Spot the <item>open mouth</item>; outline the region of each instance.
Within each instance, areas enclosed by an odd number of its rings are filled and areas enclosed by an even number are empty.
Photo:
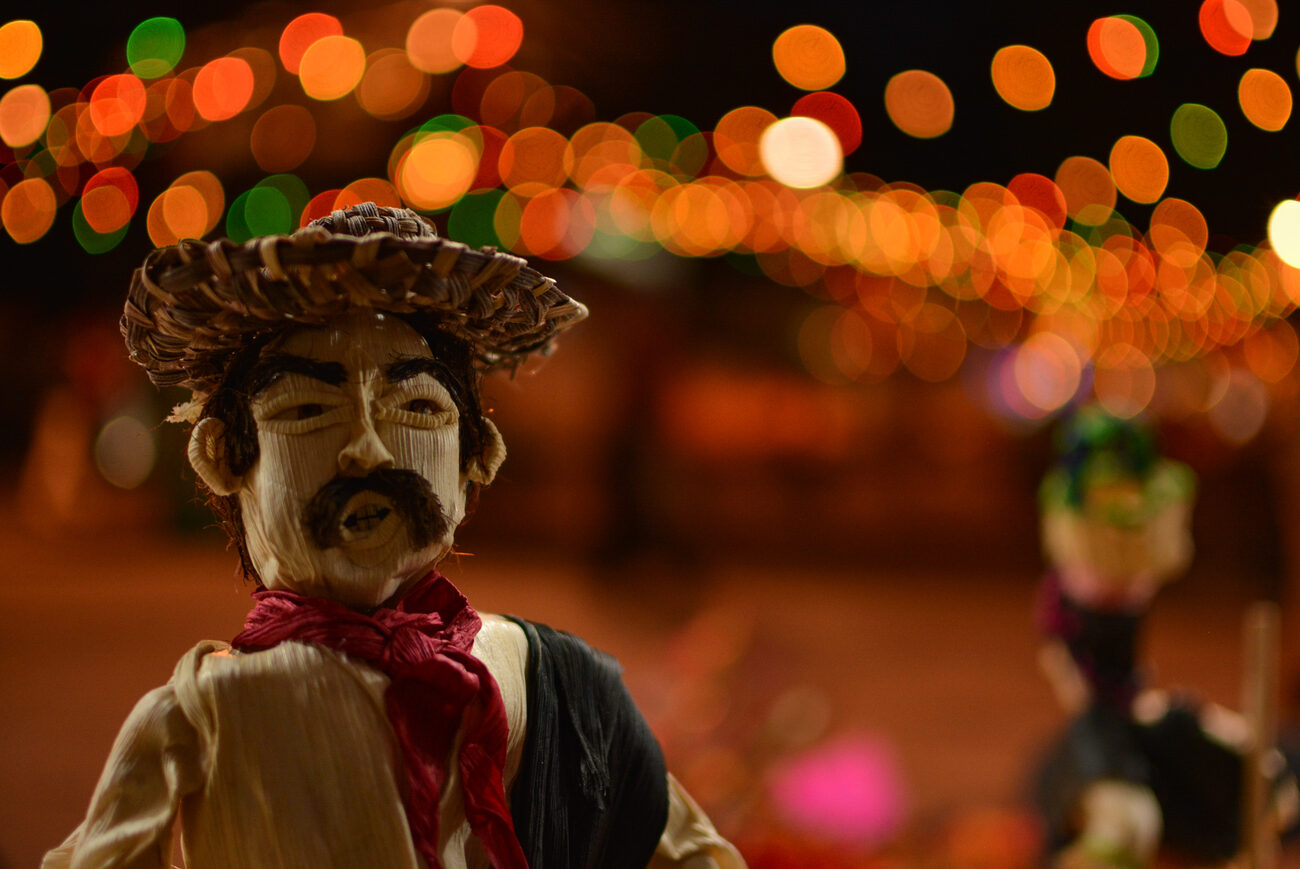
[[[366,549],[381,546],[388,542],[402,524],[391,502],[383,495],[370,491],[363,491],[354,496],[343,509],[338,526],[338,540],[341,545],[354,549]]]

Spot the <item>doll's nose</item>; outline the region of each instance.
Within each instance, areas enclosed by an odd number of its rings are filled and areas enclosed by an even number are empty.
[[[373,420],[369,413],[363,413],[352,424],[349,441],[340,452],[338,458],[340,473],[350,476],[362,476],[380,468],[392,467],[395,463],[392,455],[376,432]]]

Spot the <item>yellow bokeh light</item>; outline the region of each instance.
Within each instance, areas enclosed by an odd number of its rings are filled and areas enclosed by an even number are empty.
[[[1255,127],[1272,132],[1280,131],[1286,124],[1293,109],[1293,98],[1290,88],[1282,77],[1270,70],[1255,67],[1243,74],[1238,87],[1238,100],[1244,115]]]
[[[432,210],[446,207],[458,201],[469,189],[477,172],[479,155],[472,142],[463,135],[452,133],[438,133],[423,139],[413,146],[402,159],[396,178],[398,189],[404,199],[417,209]]]
[[[339,99],[355,89],[365,72],[366,56],[361,43],[355,39],[340,35],[332,35],[316,40],[306,50],[300,62],[299,75],[304,92],[312,98],[323,101]]]
[[[995,88],[1002,99],[1015,108],[1025,111],[1036,111],[1048,107],[1053,99],[1055,88],[1055,77],[1053,68],[1048,58],[1036,49],[1025,45],[1010,45],[1002,48],[995,54],[991,66],[991,76]]]
[[[1268,240],[1275,253],[1288,265],[1294,268],[1300,268],[1300,200],[1288,199],[1278,203],[1270,214],[1267,226]]]
[[[780,183],[796,188],[811,188],[827,184],[839,175],[842,169],[842,154],[838,138],[828,126],[813,118],[795,116],[776,121],[764,130],[759,140],[759,152],[762,163],[769,175]]]
[[[887,112],[895,125],[905,133],[917,138],[934,138],[948,132],[953,123],[955,108],[951,92],[945,83],[935,74],[922,70],[907,70],[892,77],[887,84],[884,97]]]
[[[822,27],[806,24],[789,28],[778,37],[773,46],[773,59],[779,74],[793,86],[810,91],[825,90],[835,85],[845,73],[845,59],[842,47],[834,35]]]
[[[39,59],[43,48],[43,39],[39,26],[31,20],[12,20],[0,27],[0,78],[13,79],[27,74],[35,65]]]

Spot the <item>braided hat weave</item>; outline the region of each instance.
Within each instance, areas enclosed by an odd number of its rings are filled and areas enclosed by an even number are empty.
[[[364,203],[320,219],[289,235],[271,235],[241,244],[225,239],[208,242],[189,240],[153,251],[134,274],[120,325],[132,360],[143,366],[155,385],[183,385],[202,395],[216,389],[231,359],[253,336],[292,325],[318,325],[346,312],[366,309],[400,314],[426,312],[439,316],[442,329],[469,343],[483,369],[510,366],[533,352],[547,352],[556,334],[587,316],[585,307],[557,289],[554,281],[529,267],[522,258],[490,248],[475,249],[437,236],[431,224],[411,210]]]

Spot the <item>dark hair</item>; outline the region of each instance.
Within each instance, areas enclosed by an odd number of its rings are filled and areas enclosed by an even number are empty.
[[[440,329],[437,316],[417,313],[396,316],[408,324],[420,335],[431,353],[439,382],[446,388],[459,413],[460,466],[463,472],[471,459],[482,454],[485,444],[485,433],[480,394],[481,374],[475,366],[470,345]],[[233,475],[241,476],[251,470],[259,455],[258,432],[250,406],[255,390],[250,377],[263,349],[275,338],[287,332],[290,327],[257,335],[233,357],[217,389],[204,405],[200,418],[217,418],[225,424],[221,446],[226,464]],[[238,495],[219,495],[208,490],[207,503],[238,552],[242,571],[246,577],[256,581],[258,577],[248,549]],[[471,481],[465,509],[468,518],[477,502],[477,487]]]

